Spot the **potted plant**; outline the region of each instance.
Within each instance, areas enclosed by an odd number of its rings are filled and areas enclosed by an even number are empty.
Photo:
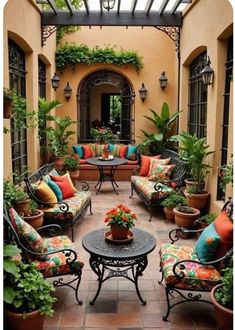
[[[199,210],[195,208],[183,205],[177,205],[173,210],[173,212],[175,216],[175,221],[179,228],[180,227],[190,229],[193,227],[194,221],[198,218],[200,214],[200,210]]]
[[[132,212],[131,211],[128,207],[122,204],[119,204],[118,206],[112,209],[107,212],[106,213],[105,223],[107,223],[107,226],[110,226],[112,234],[112,238],[116,240],[122,240],[127,238],[129,231],[129,229],[135,226],[135,222],[137,219],[136,214]]]
[[[171,191],[168,196],[163,200],[161,204],[164,207],[163,211],[164,209],[165,216],[167,220],[175,222],[175,216],[173,212],[173,209],[180,204],[181,205],[187,205],[187,201],[184,195],[179,191]]]
[[[78,180],[79,174],[79,165],[80,159],[78,155],[77,154],[73,154],[75,155],[67,156],[65,159],[65,168],[69,173],[72,181],[76,183],[77,178]]]
[[[3,114],[4,116],[4,118],[9,119],[11,117],[12,109],[12,91],[6,88],[4,88],[3,91],[4,110]]]
[[[183,132],[178,135],[171,137],[171,141],[176,141],[180,143],[179,148],[179,153],[182,160],[186,163],[188,170],[190,178],[186,180],[186,189],[185,194],[187,198],[189,207],[190,206],[201,210],[205,205],[210,195],[205,189],[205,179],[210,170],[211,166],[205,162],[209,155],[213,153],[213,151],[208,151],[209,145],[206,144],[206,138],[200,138],[187,132]]]
[[[217,328],[221,330],[233,330],[233,269],[232,265],[226,267],[221,271],[223,275],[222,276],[222,283],[217,285],[212,289],[211,294],[211,298],[216,312]]]
[[[90,132],[91,136],[99,143],[102,144],[106,143],[111,142],[114,137],[114,135],[111,129],[106,127],[100,127],[96,128],[92,128]]]
[[[200,229],[205,228],[212,223],[213,223],[217,216],[217,215],[213,213],[211,214],[207,214],[200,217],[195,221],[195,224],[198,224]]]
[[[55,166],[58,170],[63,170],[64,165],[65,161],[65,156],[68,152],[68,144],[69,140],[71,137],[71,135],[75,134],[75,132],[67,129],[72,125],[72,124],[77,123],[71,119],[71,118],[67,116],[63,118],[62,118],[58,116],[51,116],[50,119],[51,120],[55,122],[55,127],[50,127],[46,128],[46,132],[48,139],[48,143],[47,147],[51,154],[52,155]]]
[[[43,216],[44,214],[42,210],[38,209],[38,205],[32,200],[30,200],[28,207],[24,212],[20,213],[20,214],[24,220],[36,229],[42,226],[43,220],[44,220]]]
[[[28,264],[21,261],[14,256],[19,255],[20,251],[15,245],[4,245],[4,291],[5,313],[5,320],[8,327],[15,330],[32,330],[30,329],[39,330],[43,328],[44,315],[52,316],[54,312],[52,308],[56,298],[52,297],[51,292],[55,290],[51,283],[44,279],[43,275],[38,271],[33,263]]]
[[[4,179],[3,186],[3,204],[4,208],[9,208],[13,206],[18,213],[21,213],[27,210],[30,200],[28,195],[19,185],[15,184],[9,179]]]

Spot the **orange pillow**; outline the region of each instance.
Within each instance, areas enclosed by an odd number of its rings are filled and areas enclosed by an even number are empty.
[[[91,145],[89,144],[85,144],[87,145],[83,145],[84,159],[86,159],[94,156],[93,151],[92,153]]]
[[[219,245],[216,250],[216,254],[215,259],[217,259],[225,255],[225,254],[233,245],[233,224],[231,220],[229,218],[225,211],[222,211],[215,220],[214,223],[215,229],[221,239]]]
[[[159,159],[161,158],[161,155],[151,156],[153,157],[142,155],[141,156],[141,165],[140,174],[138,175],[143,176],[147,176],[149,172],[150,163],[150,159],[152,158]]]
[[[66,175],[60,176],[50,176],[53,181],[58,185],[62,192],[62,195],[63,199],[67,198],[72,197],[77,190],[76,189],[73,185],[73,184],[70,177],[69,173],[64,174]]]
[[[121,145],[119,151],[119,157],[124,158],[126,157],[126,155],[128,147],[127,145]]]

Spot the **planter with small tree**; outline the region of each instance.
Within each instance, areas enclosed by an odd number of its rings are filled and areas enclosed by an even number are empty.
[[[164,213],[167,220],[175,222],[175,216],[173,210],[176,206],[181,205],[187,205],[187,201],[184,195],[179,191],[173,191],[169,193],[169,194],[163,201],[161,204],[164,208]]]
[[[69,172],[71,180],[72,180],[75,185],[76,181],[79,177],[80,172],[79,169],[79,164],[80,160],[78,155],[77,154],[73,154],[75,155],[67,156],[65,159],[65,169]]]

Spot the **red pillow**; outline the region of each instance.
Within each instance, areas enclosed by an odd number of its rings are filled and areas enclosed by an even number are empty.
[[[65,199],[74,196],[74,194],[77,190],[76,189],[73,185],[69,175],[67,172],[65,175],[61,176],[50,176],[53,181],[58,185],[62,192],[62,196],[64,200]]]
[[[150,159],[152,158],[159,159],[161,158],[161,155],[151,156],[153,157],[142,155],[141,156],[141,165],[140,174],[138,175],[143,176],[147,176],[149,172],[150,163]]]
[[[88,143],[87,145],[83,145],[84,159],[91,158],[89,157],[93,157],[93,153],[90,145]]]
[[[124,158],[126,157],[127,149],[128,151],[128,146],[126,145],[122,145],[121,147],[120,145],[119,153],[119,157]]]
[[[231,220],[229,218],[225,211],[222,211],[218,216],[214,222],[215,229],[219,236],[221,237],[219,245],[216,250],[216,254],[215,259],[217,259],[225,255],[225,254],[233,245],[233,224]]]

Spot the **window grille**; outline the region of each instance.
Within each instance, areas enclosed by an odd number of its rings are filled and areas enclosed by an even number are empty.
[[[39,97],[42,98],[46,99],[46,66],[39,58],[38,63],[38,89]],[[41,159],[41,165],[46,162],[46,153],[45,146],[47,145],[46,140],[46,132],[45,134],[46,121],[41,118],[39,124],[38,130],[39,138],[39,143]]]
[[[206,51],[197,57],[191,64],[190,67],[189,90],[188,118],[188,131],[192,134],[196,134],[197,137],[205,137],[206,135],[207,108],[207,91],[203,84],[200,72],[204,68],[206,61],[207,55]]]

